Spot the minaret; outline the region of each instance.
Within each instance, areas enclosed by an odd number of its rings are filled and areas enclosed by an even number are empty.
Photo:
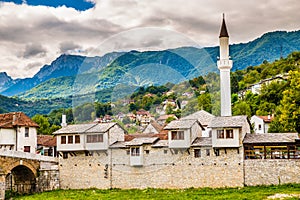
[[[221,116],[230,116],[232,115],[231,108],[231,95],[230,74],[230,70],[232,67],[232,60],[230,60],[229,55],[229,37],[226,26],[224,14],[223,15],[223,19],[219,38],[220,46],[220,57],[217,63],[218,67],[220,71],[220,78],[221,98]]]

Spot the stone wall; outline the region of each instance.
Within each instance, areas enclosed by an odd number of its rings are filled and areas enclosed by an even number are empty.
[[[59,158],[60,186],[61,189],[66,189],[93,188],[91,187],[100,188],[110,188],[110,183],[109,176],[105,177],[105,169],[110,170],[106,165],[108,166],[109,162],[109,154],[104,151],[98,152],[90,152],[88,155],[83,152],[76,152],[76,155],[70,156],[67,159]]]
[[[260,185],[282,184],[289,183],[300,183],[300,176],[298,175],[300,170],[300,160],[286,159],[264,159],[260,160],[244,160],[245,170],[245,185],[249,186]]]
[[[43,162],[41,162],[40,166],[39,175],[37,181],[37,188],[39,192],[47,191],[52,190],[58,189],[60,188],[59,181],[59,174],[58,165],[53,163]]]
[[[66,159],[60,158],[59,171],[60,169],[60,184],[62,189],[72,188],[72,189],[97,187],[96,188],[176,188],[203,187],[236,187],[243,186],[243,158],[241,153],[235,149],[220,150],[220,155],[217,157],[211,147],[201,147],[201,157],[194,158],[194,148],[178,150],[165,148],[153,148],[149,145],[144,145],[144,155],[143,166],[138,167],[130,166],[130,155],[127,153],[128,149],[111,149],[105,152],[94,152],[89,155],[77,152],[75,156],[70,157]],[[210,155],[206,156],[206,149],[210,149]]]
[[[0,200],[4,200],[5,198],[5,175],[1,169],[0,167]]]

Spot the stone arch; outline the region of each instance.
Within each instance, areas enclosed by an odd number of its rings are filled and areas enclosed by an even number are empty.
[[[6,175],[6,183],[7,187],[6,189],[23,194],[24,193],[30,193],[35,192],[36,188],[36,176],[34,173],[34,171],[25,165],[18,165],[11,169],[10,173]]]
[[[38,171],[38,169],[34,167],[31,163],[26,161],[27,160],[19,160],[17,161],[12,163],[8,169],[5,171],[9,172],[13,171],[12,170],[18,166],[22,166],[22,165],[26,167],[31,170],[31,171],[34,175],[36,178],[38,174],[37,169]]]

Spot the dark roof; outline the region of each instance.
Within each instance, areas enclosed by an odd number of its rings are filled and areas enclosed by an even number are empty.
[[[150,124],[148,124],[143,131],[144,132],[147,128],[149,125],[152,125],[154,129],[158,132],[162,131],[163,127],[156,122],[157,121],[151,120]]]
[[[22,126],[35,127],[39,127],[39,125],[32,120],[31,119],[31,118],[26,115],[22,112],[12,112],[14,113],[10,113],[0,114],[0,128],[12,128],[16,126]]]
[[[221,29],[219,38],[224,37],[229,37],[229,36],[226,26],[224,14],[223,15],[223,19]]]
[[[246,144],[264,144],[273,143],[271,144],[278,143],[295,143],[295,140],[299,138],[298,135],[298,133],[275,133],[257,134],[251,134],[247,133],[245,137],[243,143]]]
[[[151,145],[153,147],[168,147],[168,140],[158,140],[155,144]]]
[[[212,146],[212,138],[210,137],[199,137],[195,139],[191,146],[193,147],[204,146]]]
[[[54,132],[53,134],[69,134],[92,133],[104,133],[114,126],[118,124],[114,122],[109,122],[111,123],[96,123],[82,124],[78,124],[68,125]]]
[[[52,147],[56,146],[56,138],[50,135],[37,135],[37,144],[43,146]]]
[[[247,122],[249,123],[248,117],[244,115],[242,116],[220,116],[213,118],[209,126],[209,127],[214,128],[236,128],[241,127]]]
[[[91,123],[89,124],[76,124],[68,125],[54,132],[53,134],[70,134],[79,133],[83,133],[95,126],[98,124],[94,123]]]
[[[197,119],[179,119],[181,120],[176,120],[172,121],[164,128],[165,130],[178,129],[188,129],[192,127],[195,123],[198,123],[200,127],[204,130],[203,126],[200,123]]]
[[[115,148],[126,148],[125,142],[123,141],[118,141],[110,145],[110,148],[114,149]]]
[[[126,146],[139,146],[145,144],[152,144],[158,140],[160,139],[157,137],[141,137],[139,138],[134,138],[133,140],[126,142],[125,143]]]
[[[199,110],[201,111],[198,111],[182,118],[180,119],[196,119],[202,124],[200,125],[207,126],[209,124],[214,117],[215,116],[211,114],[204,110]]]

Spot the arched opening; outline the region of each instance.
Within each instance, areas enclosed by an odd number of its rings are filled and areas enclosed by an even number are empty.
[[[36,188],[36,179],[34,173],[27,167],[23,165],[19,165],[19,166],[14,167],[9,174],[6,175],[6,190],[11,190],[9,191],[20,193],[20,194],[29,193],[35,192]]]

